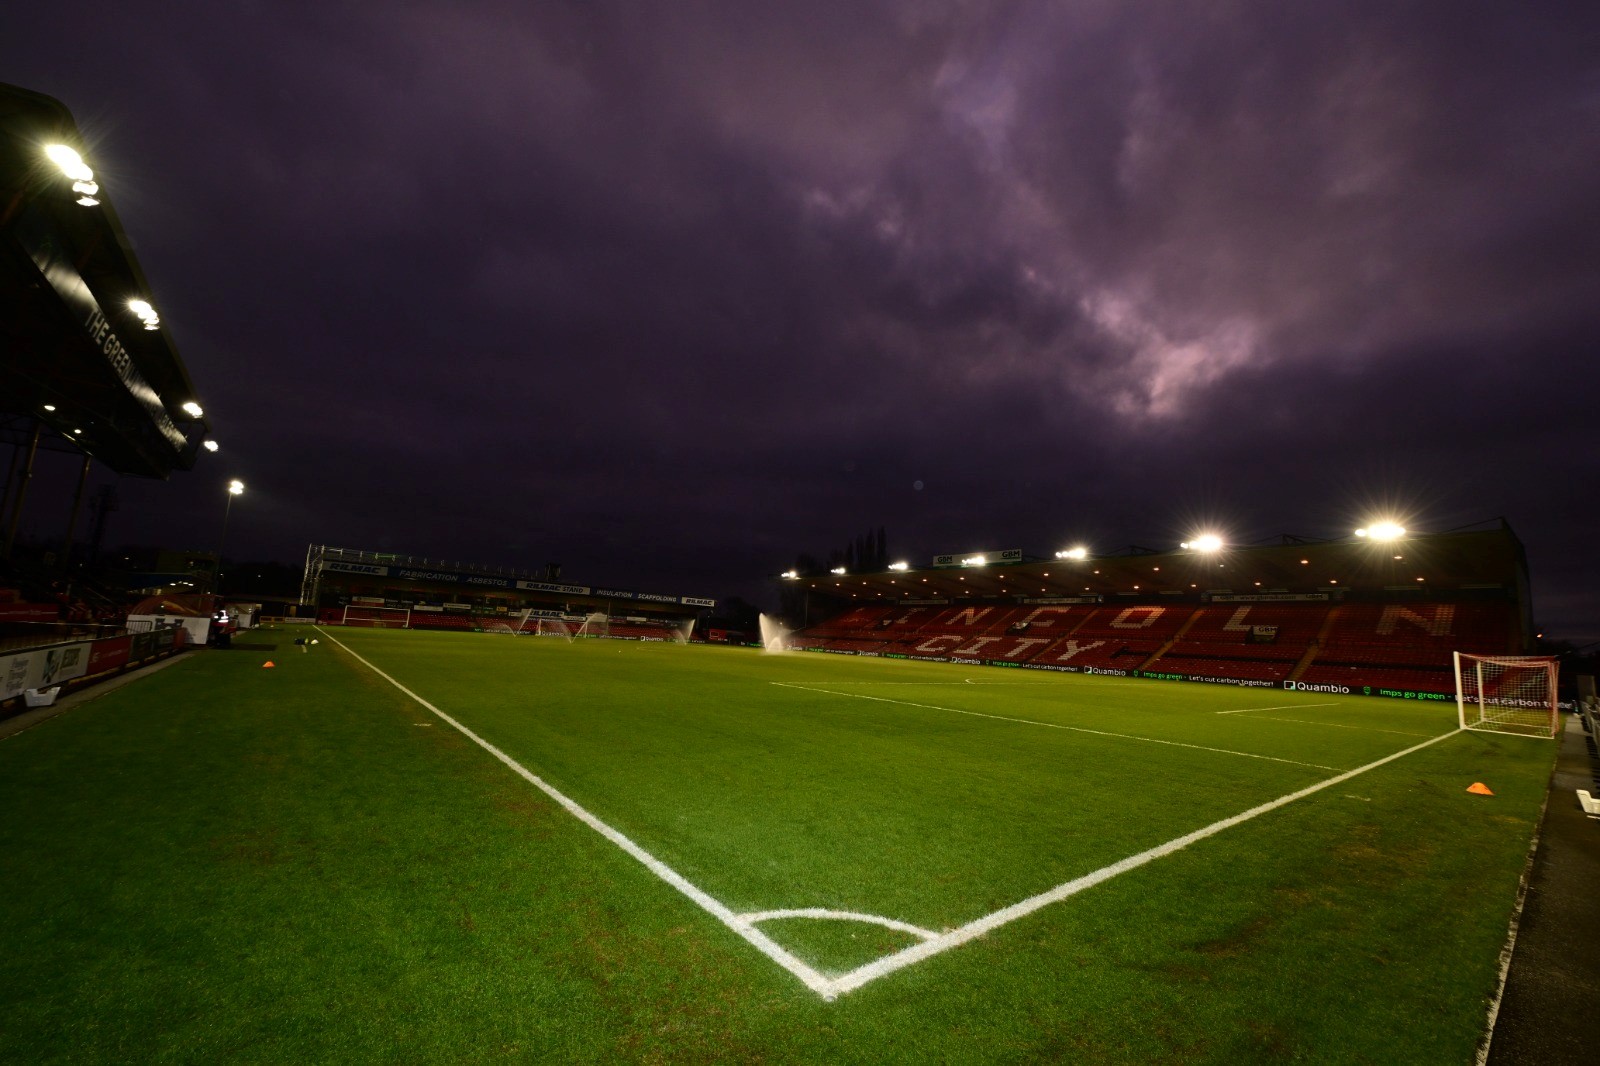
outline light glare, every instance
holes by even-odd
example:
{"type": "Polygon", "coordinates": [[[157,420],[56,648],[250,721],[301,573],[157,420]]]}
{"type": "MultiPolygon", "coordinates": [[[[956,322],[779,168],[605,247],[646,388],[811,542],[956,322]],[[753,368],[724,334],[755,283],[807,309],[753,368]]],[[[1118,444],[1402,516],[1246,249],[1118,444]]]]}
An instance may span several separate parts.
{"type": "Polygon", "coordinates": [[[1366,528],[1355,530],[1356,536],[1376,541],[1391,541],[1403,537],[1407,532],[1405,528],[1396,523],[1386,521],[1376,523],[1366,528]]]}
{"type": "Polygon", "coordinates": [[[1183,542],[1181,546],[1185,549],[1201,552],[1214,552],[1220,550],[1223,545],[1221,538],[1214,534],[1204,534],[1191,541],[1183,542]]]}
{"type": "Polygon", "coordinates": [[[241,480],[235,479],[228,483],[227,489],[229,493],[236,496],[242,494],[245,488],[244,484],[241,480]]]}
{"type": "Polygon", "coordinates": [[[68,177],[80,182],[89,182],[93,180],[93,172],[83,161],[79,153],[70,147],[62,144],[51,144],[44,149],[45,153],[68,177]]]}

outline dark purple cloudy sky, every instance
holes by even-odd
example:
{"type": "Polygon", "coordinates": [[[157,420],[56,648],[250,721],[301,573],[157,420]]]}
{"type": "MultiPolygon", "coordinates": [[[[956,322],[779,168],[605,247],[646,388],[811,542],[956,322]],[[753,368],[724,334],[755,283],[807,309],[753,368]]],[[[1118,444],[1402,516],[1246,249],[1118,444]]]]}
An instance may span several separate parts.
{"type": "Polygon", "coordinates": [[[1170,546],[1208,521],[1239,542],[1278,534],[1343,535],[1385,504],[1425,531],[1506,515],[1528,545],[1540,625],[1561,637],[1600,638],[1600,566],[1596,562],[1600,357],[1600,3],[962,2],[304,3],[262,3],[36,4],[7,12],[0,77],[61,98],[76,114],[226,451],[170,483],[127,483],[110,539],[212,544],[228,476],[250,483],[229,527],[230,554],[298,560],[310,542],[531,566],[560,559],[568,577],[692,594],[769,599],[761,577],[881,524],[904,557],[982,548],[1170,546]]]}

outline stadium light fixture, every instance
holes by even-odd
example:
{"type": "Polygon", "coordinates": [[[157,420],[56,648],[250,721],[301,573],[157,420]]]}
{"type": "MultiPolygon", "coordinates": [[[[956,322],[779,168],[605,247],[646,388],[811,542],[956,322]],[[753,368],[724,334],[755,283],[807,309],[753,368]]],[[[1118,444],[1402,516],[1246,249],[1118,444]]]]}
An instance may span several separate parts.
{"type": "Polygon", "coordinates": [[[46,403],[42,405],[42,409],[46,412],[55,412],[57,409],[55,405],[46,403]]]}
{"type": "Polygon", "coordinates": [[[209,452],[216,453],[219,449],[219,445],[217,441],[209,438],[203,441],[203,447],[209,452]]]}
{"type": "Polygon", "coordinates": [[[961,559],[961,565],[966,566],[986,566],[988,561],[985,555],[980,554],[961,559]]]}
{"type": "Polygon", "coordinates": [[[128,307],[144,324],[145,330],[154,330],[158,328],[160,321],[159,315],[150,303],[141,299],[133,299],[128,301],[128,307]]]}
{"type": "Polygon", "coordinates": [[[64,144],[52,144],[45,147],[44,152],[61,170],[67,177],[73,180],[72,190],[80,194],[76,202],[80,205],[88,207],[98,205],[100,201],[96,197],[100,187],[94,180],[94,173],[84,162],[77,151],[64,144]]]}
{"type": "Polygon", "coordinates": [[[780,576],[782,578],[791,580],[798,579],[799,575],[795,570],[784,571],[780,576]]]}
{"type": "Polygon", "coordinates": [[[831,568],[830,573],[837,575],[842,575],[846,573],[846,568],[842,567],[831,568]]]}
{"type": "Polygon", "coordinates": [[[1055,552],[1055,558],[1061,559],[1082,560],[1088,557],[1088,552],[1086,548],[1081,546],[1077,546],[1070,549],[1055,552]]]}
{"type": "Polygon", "coordinates": [[[193,401],[188,401],[181,405],[181,409],[189,416],[196,419],[203,417],[203,409],[199,404],[193,401]]]}
{"type": "Polygon", "coordinates": [[[1224,546],[1221,538],[1214,534],[1202,534],[1193,540],[1182,542],[1181,547],[1185,549],[1205,553],[1217,552],[1224,546]]]}
{"type": "Polygon", "coordinates": [[[46,146],[44,150],[46,156],[60,168],[65,175],[79,182],[92,182],[94,172],[86,165],[78,152],[67,145],[57,143],[46,146]]]}
{"type": "Polygon", "coordinates": [[[909,563],[901,561],[903,562],[899,562],[891,563],[888,568],[890,571],[903,572],[909,570],[909,563]]]}
{"type": "Polygon", "coordinates": [[[1394,522],[1384,521],[1375,523],[1368,527],[1355,530],[1355,536],[1373,541],[1386,542],[1403,538],[1407,532],[1405,528],[1394,522]]]}
{"type": "Polygon", "coordinates": [[[231,479],[226,486],[227,494],[216,556],[216,566],[214,572],[214,586],[209,590],[220,595],[222,590],[222,562],[228,524],[233,499],[243,493],[245,488],[241,479],[231,479]]]}

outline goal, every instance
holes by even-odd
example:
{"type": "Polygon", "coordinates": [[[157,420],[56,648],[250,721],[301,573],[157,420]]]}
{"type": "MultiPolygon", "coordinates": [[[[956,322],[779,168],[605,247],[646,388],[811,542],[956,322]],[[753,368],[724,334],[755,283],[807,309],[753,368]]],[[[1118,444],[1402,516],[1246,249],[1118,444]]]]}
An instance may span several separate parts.
{"type": "Polygon", "coordinates": [[[1555,657],[1517,656],[1489,656],[1457,652],[1454,656],[1457,700],[1461,728],[1547,738],[1555,737],[1559,727],[1557,696],[1557,661],[1555,657]]]}
{"type": "Polygon", "coordinates": [[[345,606],[342,625],[375,628],[409,628],[410,609],[373,606],[364,606],[351,605],[345,606]]]}

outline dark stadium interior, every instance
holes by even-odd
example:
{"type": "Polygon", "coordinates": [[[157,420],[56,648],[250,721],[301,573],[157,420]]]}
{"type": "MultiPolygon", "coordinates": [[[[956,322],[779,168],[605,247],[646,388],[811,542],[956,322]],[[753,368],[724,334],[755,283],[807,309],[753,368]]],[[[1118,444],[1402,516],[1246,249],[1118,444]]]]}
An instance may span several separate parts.
{"type": "MultiPolygon", "coordinates": [[[[11,655],[0,720],[21,723],[55,678],[57,647],[76,649],[57,686],[72,694],[271,619],[342,626],[701,643],[1369,696],[1455,702],[1455,655],[1557,657],[1563,708],[1600,667],[1600,449],[1594,446],[1600,346],[1598,7],[1577,2],[1459,14],[1444,2],[1339,10],[1251,1],[1196,18],[1156,8],[1007,5],[566,5],[247,5],[195,11],[35,5],[7,14],[0,93],[0,657],[11,655]]],[[[1593,852],[1567,810],[1536,868],[1530,967],[1513,975],[1508,1041],[1553,1025],[1532,988],[1563,966],[1560,905],[1593,886],[1561,863],[1593,852]]],[[[1590,751],[1562,751],[1559,777],[1600,766],[1590,751]]]]}

